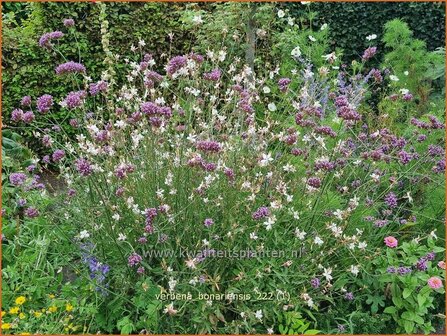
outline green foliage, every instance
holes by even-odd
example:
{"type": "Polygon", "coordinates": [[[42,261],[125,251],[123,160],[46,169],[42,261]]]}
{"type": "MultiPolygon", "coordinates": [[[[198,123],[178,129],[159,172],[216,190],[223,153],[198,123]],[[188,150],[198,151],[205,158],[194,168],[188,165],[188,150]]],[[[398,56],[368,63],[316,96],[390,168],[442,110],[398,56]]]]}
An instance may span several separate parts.
{"type": "MultiPolygon", "coordinates": [[[[383,26],[386,22],[395,18],[399,18],[407,22],[415,37],[426,42],[428,49],[433,50],[445,44],[445,2],[408,2],[358,2],[354,3],[338,2],[318,2],[305,5],[298,2],[280,4],[289,9],[293,15],[301,17],[303,13],[307,12],[309,7],[318,14],[312,24],[316,28],[320,27],[323,23],[327,23],[331,28],[330,35],[331,46],[343,49],[345,62],[349,62],[359,57],[359,53],[367,46],[366,36],[376,34],[380,40],[383,34],[383,26]]],[[[379,43],[378,60],[383,57],[383,45],[379,43]]]]}
{"type": "MultiPolygon", "coordinates": [[[[2,171],[6,173],[10,171],[18,170],[23,169],[32,163],[31,157],[32,153],[28,148],[22,145],[23,141],[23,137],[9,129],[3,129],[2,132],[2,171]]],[[[2,182],[5,177],[5,174],[2,174],[2,182]]]]}
{"type": "Polygon", "coordinates": [[[300,312],[296,311],[291,312],[285,312],[283,316],[280,315],[279,322],[280,323],[278,327],[279,332],[283,335],[293,335],[297,334],[312,335],[316,335],[321,331],[314,329],[309,329],[311,323],[304,318],[300,312]]]}
{"type": "Polygon", "coordinates": [[[413,34],[408,25],[399,19],[396,19],[385,23],[385,32],[383,39],[385,46],[389,52],[385,55],[384,66],[392,69],[393,73],[398,77],[399,81],[391,81],[391,86],[400,89],[407,89],[418,98],[418,108],[423,111],[427,108],[427,104],[432,88],[432,81],[441,78],[440,69],[445,69],[445,57],[443,57],[442,50],[438,50],[434,52],[427,52],[426,45],[422,40],[414,39],[413,34]]]}
{"type": "Polygon", "coordinates": [[[407,274],[391,273],[388,271],[389,267],[396,267],[400,265],[411,267],[417,263],[419,259],[425,256],[429,253],[444,253],[444,248],[435,245],[433,238],[428,236],[426,246],[415,241],[405,242],[396,249],[387,249],[386,254],[375,260],[374,263],[377,267],[379,272],[379,282],[385,284],[391,299],[387,306],[383,312],[392,316],[397,325],[396,333],[404,332],[408,334],[421,331],[427,334],[436,330],[432,326],[430,321],[431,311],[434,307],[434,302],[440,298],[437,294],[445,294],[444,287],[436,290],[430,288],[427,284],[428,279],[433,276],[441,276],[441,271],[437,266],[435,261],[427,261],[427,272],[418,272],[416,268],[411,275],[407,274]]]}

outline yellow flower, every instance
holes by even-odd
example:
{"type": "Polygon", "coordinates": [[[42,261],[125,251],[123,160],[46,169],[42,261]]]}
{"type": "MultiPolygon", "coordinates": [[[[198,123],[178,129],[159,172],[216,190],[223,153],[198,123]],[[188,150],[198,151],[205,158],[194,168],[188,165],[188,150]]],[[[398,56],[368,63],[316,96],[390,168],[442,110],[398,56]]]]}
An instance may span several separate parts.
{"type": "Polygon", "coordinates": [[[73,306],[69,303],[67,303],[66,306],[66,311],[69,312],[73,310],[73,306]]]}
{"type": "Polygon", "coordinates": [[[19,335],[31,335],[31,334],[27,332],[24,332],[19,335]]]}
{"type": "Polygon", "coordinates": [[[15,302],[17,305],[21,305],[26,302],[26,298],[24,296],[20,296],[15,299],[15,302]]]}
{"type": "Polygon", "coordinates": [[[50,306],[48,310],[52,313],[57,311],[57,307],[55,306],[50,306]]]}
{"type": "Polygon", "coordinates": [[[1,325],[1,329],[3,330],[7,330],[11,328],[11,324],[9,323],[2,323],[1,325]]]}
{"type": "Polygon", "coordinates": [[[18,314],[18,313],[20,309],[19,307],[12,307],[14,308],[10,308],[9,313],[12,314],[18,314]]]}
{"type": "Polygon", "coordinates": [[[49,296],[49,298],[53,299],[56,297],[54,296],[56,295],[52,294],[47,295],[49,296]]]}
{"type": "Polygon", "coordinates": [[[3,316],[7,313],[5,311],[1,311],[1,317],[5,317],[3,316]]]}
{"type": "Polygon", "coordinates": [[[27,316],[23,313],[20,313],[19,316],[20,319],[23,319],[27,316]]]}
{"type": "Polygon", "coordinates": [[[42,316],[42,312],[40,312],[36,311],[35,313],[34,311],[34,316],[38,318],[41,316],[42,316]]]}

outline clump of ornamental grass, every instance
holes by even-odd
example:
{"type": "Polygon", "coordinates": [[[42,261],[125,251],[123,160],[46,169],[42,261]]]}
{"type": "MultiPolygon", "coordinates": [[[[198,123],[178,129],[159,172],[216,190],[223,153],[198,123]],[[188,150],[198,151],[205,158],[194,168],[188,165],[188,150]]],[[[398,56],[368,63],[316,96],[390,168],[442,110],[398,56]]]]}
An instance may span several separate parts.
{"type": "MultiPolygon", "coordinates": [[[[76,262],[83,265],[104,302],[126,297],[121,309],[134,311],[135,284],[148,280],[171,297],[163,302],[154,296],[158,324],[149,331],[176,332],[178,326],[193,320],[189,332],[233,331],[260,332],[277,327],[277,318],[285,310],[324,310],[340,301],[348,303],[362,296],[364,287],[360,279],[372,275],[363,271],[368,263],[399,243],[417,235],[433,237],[443,218],[419,218],[417,211],[424,202],[425,190],[442,187],[444,176],[444,122],[431,115],[411,119],[401,135],[365,122],[362,111],[371,86],[379,84],[391,74],[377,69],[368,70],[367,63],[376,50],[369,48],[362,57],[360,70],[352,76],[347,68],[333,69],[329,64],[318,72],[295,48],[291,56],[296,63],[296,70],[286,75],[274,70],[265,78],[259,78],[237,58],[227,66],[216,53],[175,55],[163,66],[146,50],[142,40],[130,56],[118,62],[129,70],[125,83],[117,83],[112,74],[118,58],[108,52],[108,68],[100,78],[92,79],[82,63],[70,61],[55,66],[55,76],[70,76],[76,85],[63,97],[33,97],[24,110],[19,109],[12,114],[15,123],[32,127],[48,151],[40,163],[57,165],[68,186],[48,226],[55,231],[61,221],[71,223],[72,230],[60,233],[79,248],[80,257],[76,262]],[[75,142],[63,134],[61,125],[49,125],[51,113],[57,103],[70,116],[66,123],[78,131],[75,142]],[[199,293],[233,296],[198,299],[199,293]],[[177,299],[175,294],[192,294],[192,299],[177,299]],[[235,294],[251,295],[250,299],[234,299],[235,294]],[[335,82],[327,80],[328,76],[338,78],[335,82]],[[264,295],[275,298],[267,302],[264,295]]],[[[11,184],[19,186],[27,179],[18,172],[9,176],[11,184]]],[[[26,216],[37,216],[44,210],[28,208],[26,216]]],[[[444,277],[434,262],[432,271],[444,277]]],[[[54,47],[47,38],[45,49],[54,47]]],[[[426,272],[415,268],[408,272],[426,272]]]]}

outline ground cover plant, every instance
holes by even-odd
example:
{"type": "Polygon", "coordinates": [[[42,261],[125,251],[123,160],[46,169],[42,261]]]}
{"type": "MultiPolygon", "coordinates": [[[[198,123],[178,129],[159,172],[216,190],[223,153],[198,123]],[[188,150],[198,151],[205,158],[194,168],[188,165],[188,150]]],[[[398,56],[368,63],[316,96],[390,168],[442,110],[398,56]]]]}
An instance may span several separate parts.
{"type": "Polygon", "coordinates": [[[401,20],[388,22],[382,42],[389,47],[382,63],[375,59],[377,36],[365,36],[365,48],[351,64],[344,64],[341,50],[332,50],[327,40],[329,25],[316,28],[306,23],[316,15],[309,11],[307,18],[292,18],[287,10],[247,5],[242,9],[265,24],[254,33],[262,40],[270,27],[282,24],[289,27],[271,38],[273,64],[254,58],[255,49],[239,50],[240,36],[228,30],[215,45],[205,40],[208,14],[194,8],[184,13],[183,22],[204,34],[203,42],[183,54],[171,54],[169,43],[163,55],[155,55],[142,37],[123,55],[112,52],[106,4],[98,4],[104,72],[95,78],[80,57],[65,57],[63,44],[77,46],[76,21],[67,16],[56,31],[46,32],[37,40],[41,51],[54,57],[54,77],[64,91],[60,96],[24,94],[11,114],[2,142],[2,333],[122,333],[316,334],[321,333],[431,333],[443,323],[445,299],[445,140],[444,103],[433,82],[440,77],[426,63],[445,68],[441,49],[430,53],[401,20]],[[19,132],[25,129],[42,148],[39,156],[29,151],[19,132]],[[51,114],[56,109],[63,111],[64,120],[51,114]],[[402,35],[406,43],[393,44],[402,35]],[[48,171],[57,172],[57,177],[48,178],[48,171]],[[125,70],[124,81],[117,74],[125,70]]]}

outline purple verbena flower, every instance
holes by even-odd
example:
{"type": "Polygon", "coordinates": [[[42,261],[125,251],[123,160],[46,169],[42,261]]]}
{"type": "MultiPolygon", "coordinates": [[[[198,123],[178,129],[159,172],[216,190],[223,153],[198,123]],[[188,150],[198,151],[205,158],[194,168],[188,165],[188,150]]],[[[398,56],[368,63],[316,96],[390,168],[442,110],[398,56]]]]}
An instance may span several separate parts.
{"type": "Polygon", "coordinates": [[[23,120],[23,116],[24,114],[23,110],[19,109],[14,109],[11,113],[11,120],[14,122],[19,122],[23,120]]]}
{"type": "Polygon", "coordinates": [[[85,66],[79,63],[71,61],[64,63],[57,66],[55,70],[56,74],[59,75],[70,73],[83,73],[87,72],[85,66]]]}
{"type": "Polygon", "coordinates": [[[220,79],[221,75],[221,70],[217,68],[208,73],[204,73],[203,77],[205,80],[214,81],[218,81],[220,79]]]}
{"type": "Polygon", "coordinates": [[[128,265],[132,267],[137,265],[142,261],[142,257],[138,254],[136,253],[132,253],[128,258],[128,265]]]}
{"type": "Polygon", "coordinates": [[[307,180],[307,184],[312,187],[315,188],[319,188],[321,185],[321,180],[319,178],[315,177],[311,177],[307,180]]]}
{"type": "Polygon", "coordinates": [[[345,295],[345,299],[351,301],[354,299],[354,296],[352,292],[347,292],[345,295]]]}
{"type": "Polygon", "coordinates": [[[310,283],[312,287],[316,289],[317,287],[318,289],[320,285],[320,281],[319,278],[315,278],[311,279],[310,283]]]}
{"type": "Polygon", "coordinates": [[[84,158],[80,158],[75,161],[76,169],[80,174],[82,176],[88,176],[92,174],[93,170],[93,168],[89,161],[84,158]]]}
{"type": "Polygon", "coordinates": [[[373,46],[374,47],[370,47],[365,50],[362,57],[362,60],[366,61],[373,57],[376,53],[377,51],[377,47],[373,46]]]}
{"type": "Polygon", "coordinates": [[[78,91],[74,91],[69,93],[61,103],[61,106],[65,107],[71,110],[80,106],[83,105],[85,99],[87,95],[86,91],[82,90],[78,91]]]}
{"type": "Polygon", "coordinates": [[[210,227],[214,224],[214,223],[213,219],[209,218],[208,218],[204,220],[204,223],[205,227],[209,228],[210,227]]]}
{"type": "Polygon", "coordinates": [[[166,67],[167,74],[170,76],[171,76],[187,64],[187,58],[184,56],[175,56],[169,61],[166,67]]]}
{"type": "Polygon", "coordinates": [[[46,33],[41,36],[39,40],[39,46],[45,48],[50,49],[52,46],[51,42],[53,40],[62,38],[64,35],[62,32],[58,31],[53,31],[55,32],[46,33]]]}
{"type": "Polygon", "coordinates": [[[9,180],[12,185],[17,186],[23,185],[27,178],[27,177],[24,173],[20,173],[20,172],[18,173],[13,173],[9,176],[9,180]]]}
{"type": "Polygon", "coordinates": [[[215,141],[200,141],[196,142],[196,148],[199,150],[206,152],[212,152],[216,153],[221,151],[222,147],[223,146],[219,143],[215,141]]]}
{"type": "Polygon", "coordinates": [[[34,218],[38,216],[39,216],[39,212],[36,208],[32,207],[28,207],[30,208],[26,208],[24,212],[25,216],[30,218],[34,218]]]}
{"type": "Polygon", "coordinates": [[[289,78],[281,78],[280,80],[279,78],[278,85],[281,92],[286,92],[290,83],[291,83],[291,79],[289,78]]]}
{"type": "Polygon", "coordinates": [[[65,151],[61,149],[57,149],[57,151],[56,149],[52,155],[52,158],[54,162],[58,162],[64,158],[65,156],[65,151]]]}
{"type": "Polygon", "coordinates": [[[270,212],[268,208],[264,206],[263,207],[259,207],[253,214],[252,212],[252,218],[255,220],[259,220],[268,217],[270,214],[270,212]]]}
{"type": "Polygon", "coordinates": [[[396,208],[398,204],[397,201],[398,200],[396,195],[392,192],[390,192],[385,196],[384,200],[386,204],[389,208],[396,208]]]}
{"type": "Polygon", "coordinates": [[[63,25],[66,27],[73,27],[75,24],[74,20],[72,18],[68,18],[63,20],[63,25]]]}
{"type": "Polygon", "coordinates": [[[21,102],[21,106],[26,107],[30,106],[32,101],[30,96],[24,96],[23,98],[22,96],[21,102]]]}
{"type": "Polygon", "coordinates": [[[37,99],[37,109],[40,113],[44,114],[48,112],[52,106],[53,104],[53,98],[51,95],[47,94],[45,94],[37,99]]]}
{"type": "Polygon", "coordinates": [[[101,92],[105,92],[108,88],[108,84],[106,81],[102,81],[102,80],[95,83],[91,83],[89,86],[89,93],[93,96],[94,96],[101,92]]]}

